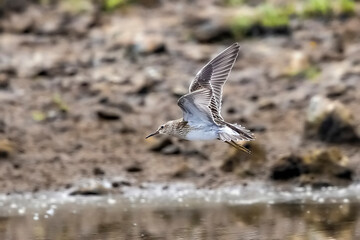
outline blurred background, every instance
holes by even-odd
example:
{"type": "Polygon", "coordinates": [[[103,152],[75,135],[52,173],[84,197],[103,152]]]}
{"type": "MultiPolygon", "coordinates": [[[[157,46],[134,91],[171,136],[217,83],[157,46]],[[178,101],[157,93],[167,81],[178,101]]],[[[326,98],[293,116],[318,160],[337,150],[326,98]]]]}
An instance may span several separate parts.
{"type": "MultiPolygon", "coordinates": [[[[259,181],[294,189],[298,187],[346,187],[360,180],[360,1],[348,0],[177,0],[0,0],[0,192],[5,194],[67,190],[70,195],[101,195],[109,193],[120,193],[127,187],[145,188],[144,183],[161,183],[188,182],[199,188],[211,189],[236,185],[246,186],[250,183],[259,181]],[[144,140],[145,136],[157,129],[159,125],[169,120],[179,118],[183,115],[176,103],[178,98],[187,92],[188,86],[199,69],[221,51],[234,42],[240,42],[241,50],[224,90],[222,114],[227,121],[242,124],[254,132],[256,140],[244,144],[253,154],[239,152],[220,142],[188,142],[164,136],[144,140]],[[83,186],[84,180],[92,183],[83,186]],[[104,188],[103,179],[109,184],[104,188]]],[[[354,224],[352,230],[345,233],[349,238],[359,236],[354,224]]]]}

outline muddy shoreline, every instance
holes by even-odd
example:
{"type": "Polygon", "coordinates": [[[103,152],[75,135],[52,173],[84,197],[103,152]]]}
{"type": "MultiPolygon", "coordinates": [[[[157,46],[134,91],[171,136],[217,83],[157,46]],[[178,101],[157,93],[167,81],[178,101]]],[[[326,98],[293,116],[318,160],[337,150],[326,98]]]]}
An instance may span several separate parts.
{"type": "Polygon", "coordinates": [[[70,189],[85,179],[110,179],[114,193],[124,186],[140,186],[144,183],[184,181],[193,183],[202,188],[245,184],[257,180],[293,186],[345,186],[360,180],[360,143],[357,137],[360,124],[360,47],[359,16],[327,20],[315,19],[292,19],[289,32],[240,39],[231,36],[218,25],[211,25],[213,19],[225,19],[219,12],[226,12],[230,9],[221,5],[200,1],[193,8],[180,1],[176,3],[164,3],[153,8],[135,5],[123,11],[100,13],[95,9],[74,16],[58,8],[31,5],[22,12],[12,12],[0,18],[0,193],[15,193],[70,189]],[[185,93],[193,76],[213,56],[235,41],[241,44],[241,52],[225,87],[222,114],[227,121],[240,123],[254,131],[256,142],[246,145],[254,153],[248,156],[237,152],[220,142],[190,142],[164,137],[145,140],[145,136],[164,122],[181,117],[181,111],[176,104],[178,97],[185,93]],[[327,104],[339,110],[326,112],[320,127],[315,124],[315,133],[308,130],[314,125],[307,125],[310,104],[314,96],[321,96],[329,100],[327,104]],[[204,23],[217,38],[203,36],[204,23]],[[280,172],[280,180],[273,176],[276,171],[280,172]]]}

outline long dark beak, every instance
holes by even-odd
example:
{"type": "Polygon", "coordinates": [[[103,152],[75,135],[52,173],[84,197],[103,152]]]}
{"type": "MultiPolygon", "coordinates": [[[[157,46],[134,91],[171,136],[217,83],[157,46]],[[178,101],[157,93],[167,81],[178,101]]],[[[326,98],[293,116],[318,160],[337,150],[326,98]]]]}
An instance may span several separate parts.
{"type": "Polygon", "coordinates": [[[144,139],[146,139],[156,135],[159,134],[159,131],[156,131],[156,132],[149,135],[144,139]]]}

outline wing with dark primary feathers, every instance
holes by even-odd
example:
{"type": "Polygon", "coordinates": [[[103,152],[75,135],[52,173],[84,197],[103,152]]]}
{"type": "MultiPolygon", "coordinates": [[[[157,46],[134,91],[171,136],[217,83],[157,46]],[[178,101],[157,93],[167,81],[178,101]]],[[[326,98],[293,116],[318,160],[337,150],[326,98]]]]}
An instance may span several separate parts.
{"type": "Polygon", "coordinates": [[[239,49],[240,47],[238,43],[234,43],[229,47],[219,54],[200,70],[190,85],[189,90],[191,92],[204,88],[212,90],[212,95],[209,107],[211,111],[213,117],[215,121],[223,119],[220,113],[221,111],[222,94],[223,86],[226,81],[231,70],[238,55],[239,49]]]}

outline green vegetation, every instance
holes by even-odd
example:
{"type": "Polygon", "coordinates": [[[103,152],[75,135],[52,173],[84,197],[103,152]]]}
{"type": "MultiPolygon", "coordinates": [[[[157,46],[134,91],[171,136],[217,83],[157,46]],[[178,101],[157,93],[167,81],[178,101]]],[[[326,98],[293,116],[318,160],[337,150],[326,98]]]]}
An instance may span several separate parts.
{"type": "MultiPolygon", "coordinates": [[[[235,37],[240,37],[245,35],[253,26],[260,26],[266,28],[285,28],[289,26],[291,17],[297,17],[301,16],[306,17],[326,17],[336,15],[350,15],[355,13],[356,4],[354,0],[306,0],[305,2],[301,2],[295,6],[293,1],[285,5],[275,5],[266,1],[254,8],[253,12],[234,18],[230,24],[231,29],[235,37]]],[[[243,0],[231,0],[227,1],[228,5],[238,4],[245,4],[243,0]]]]}
{"type": "Polygon", "coordinates": [[[332,0],[334,1],[324,0],[308,0],[305,4],[305,6],[303,14],[306,16],[327,16],[331,14],[332,12],[332,3],[336,1],[332,0]]]}
{"type": "Polygon", "coordinates": [[[319,76],[321,72],[319,68],[314,66],[311,66],[309,67],[303,71],[304,77],[309,80],[313,80],[319,76]]]}
{"type": "Polygon", "coordinates": [[[245,35],[252,27],[257,26],[261,26],[265,28],[280,28],[285,27],[285,28],[289,25],[290,21],[290,17],[295,13],[294,9],[291,5],[281,8],[276,6],[268,3],[260,5],[255,9],[254,14],[250,15],[242,15],[234,19],[231,23],[231,29],[235,37],[240,37],[245,35]]]}
{"type": "MultiPolygon", "coordinates": [[[[52,98],[53,107],[57,108],[57,110],[62,112],[65,113],[69,111],[69,108],[67,104],[66,104],[58,93],[55,93],[52,98]]],[[[48,119],[48,117],[46,113],[42,111],[38,110],[36,110],[31,112],[32,119],[37,122],[41,122],[47,119],[48,119]]]]}
{"type": "Polygon", "coordinates": [[[351,14],[355,13],[355,10],[356,6],[354,0],[340,0],[339,7],[340,13],[347,14],[351,14]]]}
{"type": "MultiPolygon", "coordinates": [[[[268,0],[264,0],[263,3],[259,3],[255,8],[259,18],[264,25],[275,26],[282,25],[288,21],[289,16],[296,15],[308,17],[323,16],[329,16],[333,14],[343,14],[348,15],[354,13],[356,5],[355,0],[318,0],[288,1],[288,3],[282,6],[275,5],[268,0]],[[294,4],[300,7],[298,12],[295,11],[294,4]]],[[[112,11],[126,6],[137,1],[135,0],[94,0],[96,1],[88,0],[59,0],[54,2],[56,2],[62,5],[67,9],[75,12],[84,11],[91,9],[91,4],[99,4],[104,11],[112,11]]],[[[239,7],[243,5],[248,5],[251,1],[243,0],[224,0],[224,5],[231,7],[239,7]]],[[[49,0],[37,0],[42,4],[47,5],[52,3],[55,1],[49,0]]]]}
{"type": "Polygon", "coordinates": [[[105,11],[112,11],[118,8],[123,7],[128,4],[132,2],[131,0],[104,0],[103,2],[103,6],[102,6],[105,11]]]}
{"type": "MultiPolygon", "coordinates": [[[[91,10],[92,9],[92,5],[91,1],[87,0],[64,0],[59,2],[60,7],[64,10],[70,12],[75,13],[86,12],[91,10]]],[[[42,0],[42,3],[47,4],[51,4],[51,1],[49,0],[42,0]]]]}
{"type": "Polygon", "coordinates": [[[298,72],[290,73],[290,76],[293,77],[298,77],[313,81],[314,80],[321,74],[321,70],[316,66],[310,66],[298,72]]]}
{"type": "Polygon", "coordinates": [[[68,112],[69,108],[67,104],[64,102],[59,94],[55,94],[53,97],[53,102],[58,108],[59,109],[64,112],[68,112]]]}
{"type": "Polygon", "coordinates": [[[270,4],[265,4],[259,8],[259,14],[260,18],[259,21],[261,25],[265,27],[274,28],[283,26],[287,26],[289,24],[290,18],[291,13],[285,8],[280,8],[270,4]]]}
{"type": "Polygon", "coordinates": [[[355,9],[356,5],[354,0],[334,0],[330,1],[326,0],[308,0],[305,5],[303,13],[304,16],[312,17],[316,16],[320,16],[341,15],[350,15],[354,13],[355,13],[355,9]]]}
{"type": "Polygon", "coordinates": [[[225,5],[231,6],[235,6],[239,5],[244,4],[244,0],[226,0],[225,3],[225,5]]]}
{"type": "Polygon", "coordinates": [[[45,5],[58,4],[63,9],[67,11],[76,13],[80,12],[89,11],[93,8],[93,4],[99,6],[102,10],[107,11],[112,11],[118,9],[135,2],[135,0],[54,0],[56,1],[50,0],[38,0],[40,4],[45,5]]]}
{"type": "Polygon", "coordinates": [[[252,26],[257,22],[257,19],[253,17],[249,16],[239,16],[233,20],[230,27],[232,32],[235,37],[240,37],[245,35],[247,31],[249,31],[252,26]]]}
{"type": "Polygon", "coordinates": [[[37,122],[40,122],[45,120],[46,119],[46,115],[41,111],[33,111],[32,114],[32,119],[37,122]]]}
{"type": "Polygon", "coordinates": [[[39,3],[42,5],[46,5],[50,4],[50,0],[39,0],[39,3]]]}

